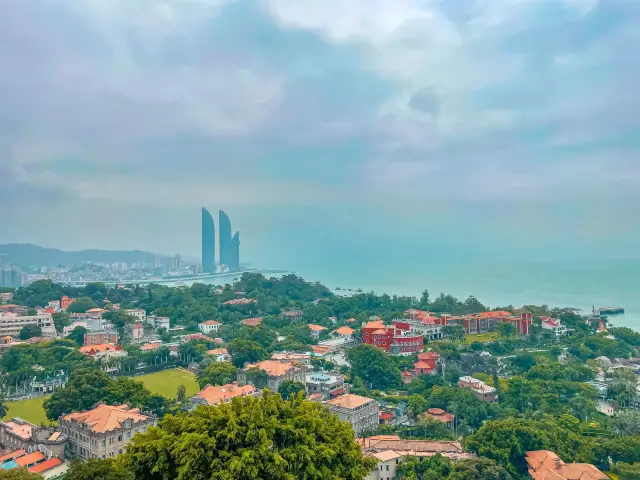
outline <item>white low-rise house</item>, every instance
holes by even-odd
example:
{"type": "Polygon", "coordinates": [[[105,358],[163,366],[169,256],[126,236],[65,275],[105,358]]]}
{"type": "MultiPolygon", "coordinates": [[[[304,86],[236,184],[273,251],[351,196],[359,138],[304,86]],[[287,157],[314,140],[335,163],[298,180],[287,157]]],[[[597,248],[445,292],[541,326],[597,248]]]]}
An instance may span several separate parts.
{"type": "Polygon", "coordinates": [[[215,348],[217,349],[209,350],[205,353],[210,356],[214,357],[216,362],[230,362],[232,358],[231,356],[226,348],[215,348]]]}
{"type": "Polygon", "coordinates": [[[313,324],[308,324],[308,328],[310,329],[310,333],[313,338],[319,338],[322,333],[327,330],[329,330],[327,328],[319,325],[313,324]]]}
{"type": "Polygon", "coordinates": [[[341,338],[345,340],[350,341],[354,339],[354,335],[356,331],[356,330],[346,326],[342,326],[332,332],[332,335],[336,337],[341,338]]]}
{"type": "Polygon", "coordinates": [[[560,320],[555,318],[545,317],[540,317],[541,321],[541,326],[543,330],[552,332],[556,337],[562,336],[567,334],[568,330],[566,326],[564,326],[560,320]]]}
{"type": "Polygon", "coordinates": [[[199,329],[205,334],[208,334],[212,332],[216,332],[217,333],[219,329],[222,324],[219,322],[215,320],[207,320],[203,322],[198,324],[199,329]]]}
{"type": "Polygon", "coordinates": [[[596,403],[597,409],[598,411],[608,416],[614,416],[616,412],[616,410],[615,406],[608,402],[603,401],[599,401],[596,403]]]}
{"type": "Polygon", "coordinates": [[[143,309],[125,309],[124,312],[128,315],[136,317],[139,323],[140,322],[145,322],[147,318],[146,311],[143,309]]]}

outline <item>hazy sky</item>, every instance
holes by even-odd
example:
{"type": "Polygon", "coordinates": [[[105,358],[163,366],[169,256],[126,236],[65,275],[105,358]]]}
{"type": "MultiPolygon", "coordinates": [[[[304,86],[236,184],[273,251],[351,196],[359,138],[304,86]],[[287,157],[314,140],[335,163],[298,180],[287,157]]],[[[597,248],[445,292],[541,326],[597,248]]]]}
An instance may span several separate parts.
{"type": "Polygon", "coordinates": [[[241,234],[243,259],[274,267],[301,268],[346,258],[353,262],[405,264],[413,258],[441,260],[443,255],[478,257],[611,256],[638,255],[640,232],[640,0],[2,0],[0,22],[0,242],[28,242],[63,248],[132,248],[197,255],[199,251],[200,206],[225,209],[241,234]]]}

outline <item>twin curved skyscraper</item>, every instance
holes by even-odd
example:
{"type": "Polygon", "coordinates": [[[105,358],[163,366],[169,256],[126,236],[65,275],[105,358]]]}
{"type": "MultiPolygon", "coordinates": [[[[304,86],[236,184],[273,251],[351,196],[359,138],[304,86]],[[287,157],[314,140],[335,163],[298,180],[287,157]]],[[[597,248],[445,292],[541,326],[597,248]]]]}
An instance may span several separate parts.
{"type": "MultiPolygon", "coordinates": [[[[239,253],[240,242],[239,231],[232,236],[232,232],[231,223],[228,215],[220,209],[219,214],[219,243],[220,265],[224,265],[228,267],[230,271],[238,271],[240,268],[239,253]]],[[[207,209],[202,207],[202,264],[204,273],[216,273],[215,248],[215,226],[213,218],[207,209]]]]}

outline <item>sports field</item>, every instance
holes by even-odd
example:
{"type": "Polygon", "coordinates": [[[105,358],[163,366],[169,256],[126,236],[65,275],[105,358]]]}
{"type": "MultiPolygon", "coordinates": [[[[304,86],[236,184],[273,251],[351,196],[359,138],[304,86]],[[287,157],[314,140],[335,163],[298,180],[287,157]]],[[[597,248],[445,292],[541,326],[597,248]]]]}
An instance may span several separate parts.
{"type": "MultiPolygon", "coordinates": [[[[151,392],[162,395],[168,398],[174,399],[179,385],[183,384],[186,388],[186,392],[187,398],[198,392],[199,388],[194,375],[184,370],[178,369],[172,369],[131,378],[135,380],[142,382],[151,392]]],[[[26,400],[7,402],[8,410],[8,414],[2,419],[17,417],[21,418],[38,425],[42,423],[49,424],[42,405],[46,397],[38,397],[26,400]]]]}
{"type": "Polygon", "coordinates": [[[38,397],[26,400],[7,402],[8,411],[7,415],[3,419],[3,420],[7,418],[19,417],[32,423],[38,425],[42,423],[48,424],[50,423],[46,416],[42,405],[45,399],[50,398],[47,396],[43,397],[38,397]]]}
{"type": "Polygon", "coordinates": [[[480,342],[482,343],[494,341],[498,338],[498,332],[488,332],[486,333],[475,334],[465,335],[464,342],[468,344],[475,342],[480,342]]]}
{"type": "Polygon", "coordinates": [[[178,369],[171,369],[160,372],[134,377],[133,379],[142,382],[151,392],[162,395],[168,398],[175,398],[178,386],[182,384],[186,387],[186,393],[187,397],[192,396],[200,390],[196,381],[195,376],[186,370],[178,369]]]}

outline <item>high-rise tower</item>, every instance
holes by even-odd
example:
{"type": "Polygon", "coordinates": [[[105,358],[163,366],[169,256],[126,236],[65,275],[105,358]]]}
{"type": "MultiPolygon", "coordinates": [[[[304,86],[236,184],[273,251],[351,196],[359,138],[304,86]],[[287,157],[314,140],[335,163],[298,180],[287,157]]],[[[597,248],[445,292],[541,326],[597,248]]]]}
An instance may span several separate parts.
{"type": "Polygon", "coordinates": [[[219,213],[219,244],[220,264],[225,265],[231,269],[233,259],[232,242],[231,224],[229,216],[224,211],[220,210],[219,213]]]}
{"type": "Polygon", "coordinates": [[[232,239],[232,262],[230,266],[229,265],[230,270],[235,271],[240,271],[240,260],[239,256],[240,244],[240,240],[239,231],[235,233],[232,239]]]}
{"type": "Polygon", "coordinates": [[[202,267],[204,273],[215,273],[216,269],[215,258],[215,227],[213,218],[206,208],[202,207],[202,267]]]}

